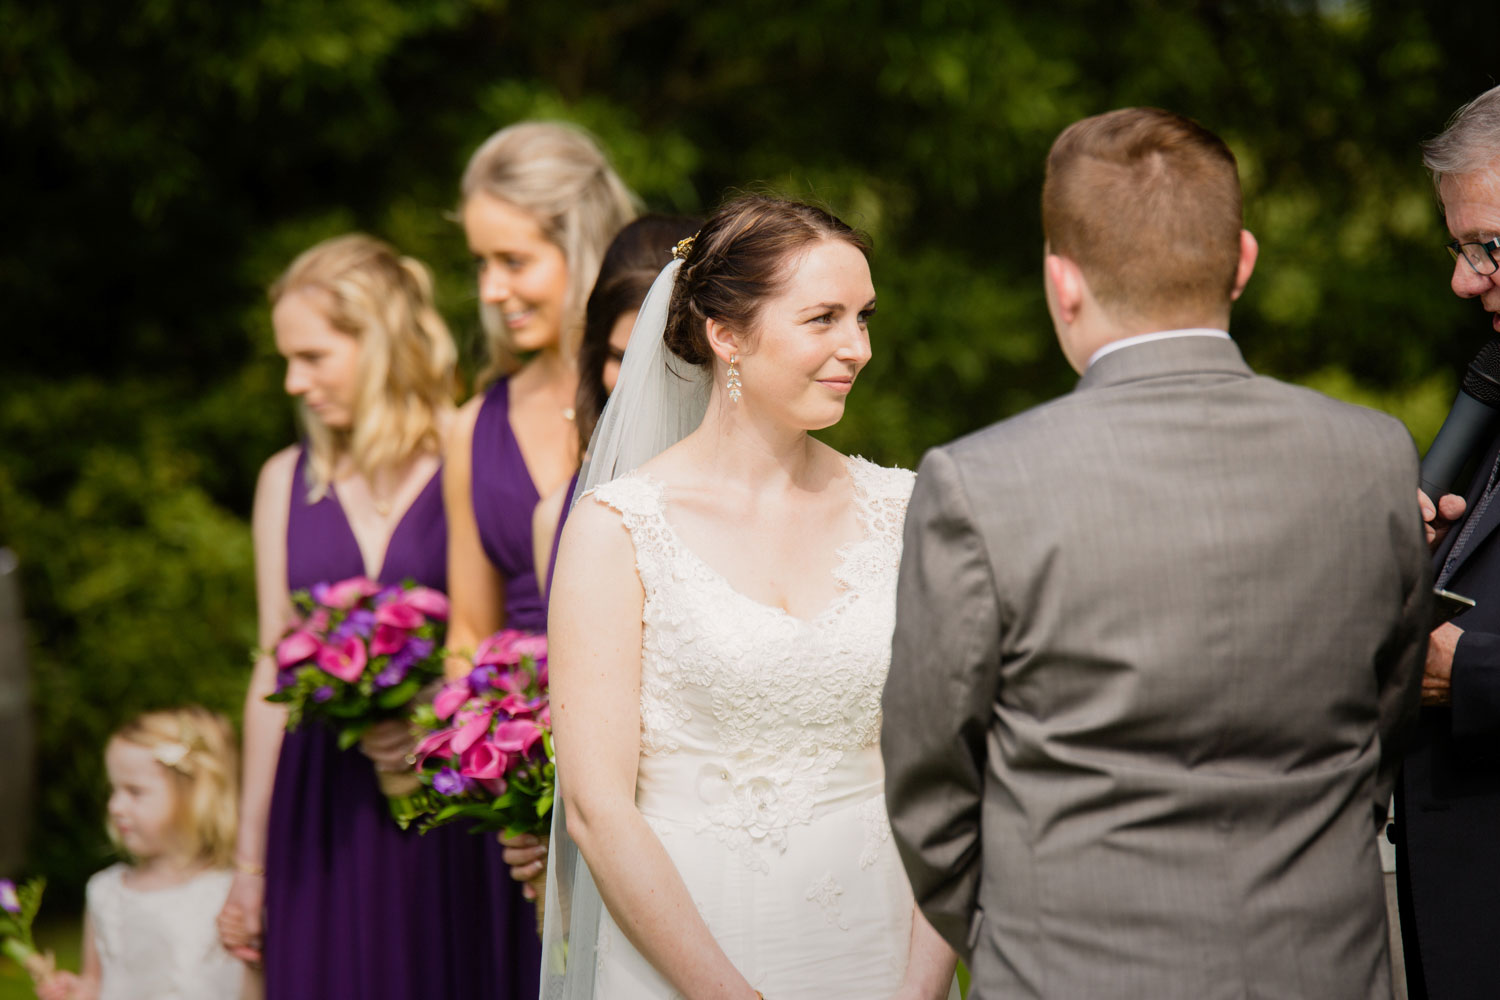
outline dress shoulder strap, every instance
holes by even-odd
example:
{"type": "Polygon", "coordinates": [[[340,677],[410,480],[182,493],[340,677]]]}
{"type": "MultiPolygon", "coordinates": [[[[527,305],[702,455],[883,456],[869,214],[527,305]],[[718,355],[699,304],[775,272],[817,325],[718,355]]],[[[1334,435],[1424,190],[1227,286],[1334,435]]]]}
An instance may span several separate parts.
{"type": "Polygon", "coordinates": [[[910,470],[893,467],[883,467],[858,456],[849,458],[849,469],[854,485],[855,502],[872,535],[900,538],[907,508],[916,481],[916,474],[910,470]]]}
{"type": "Polygon", "coordinates": [[[637,568],[648,598],[670,578],[672,562],[678,553],[675,534],[667,523],[663,508],[665,487],[661,481],[638,471],[593,488],[580,499],[592,498],[619,513],[635,547],[637,568]]]}

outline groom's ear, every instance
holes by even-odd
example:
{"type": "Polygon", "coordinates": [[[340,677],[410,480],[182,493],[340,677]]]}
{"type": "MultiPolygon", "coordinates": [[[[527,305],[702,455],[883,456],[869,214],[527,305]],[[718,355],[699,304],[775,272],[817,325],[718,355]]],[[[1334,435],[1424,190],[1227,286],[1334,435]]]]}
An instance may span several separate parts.
{"type": "Polygon", "coordinates": [[[706,337],[710,350],[726,365],[732,356],[746,353],[742,337],[729,327],[710,316],[706,321],[705,327],[706,337]]]}
{"type": "Polygon", "coordinates": [[[1055,310],[1054,321],[1066,325],[1072,325],[1076,320],[1087,295],[1085,279],[1078,265],[1069,258],[1049,252],[1044,259],[1044,270],[1048,293],[1049,303],[1055,310]]]}

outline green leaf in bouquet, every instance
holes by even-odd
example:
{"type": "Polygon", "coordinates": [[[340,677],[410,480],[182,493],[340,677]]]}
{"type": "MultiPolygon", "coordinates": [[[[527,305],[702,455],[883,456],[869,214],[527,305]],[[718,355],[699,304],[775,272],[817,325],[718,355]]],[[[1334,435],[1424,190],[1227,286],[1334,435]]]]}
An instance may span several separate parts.
{"type": "Polygon", "coordinates": [[[338,733],[337,742],[339,749],[348,750],[357,744],[366,727],[357,725],[341,727],[338,733]]]}
{"type": "Polygon", "coordinates": [[[400,683],[376,695],[374,699],[376,705],[383,709],[392,710],[399,709],[414,699],[420,689],[420,679],[416,677],[408,677],[400,683]]]}
{"type": "Polygon", "coordinates": [[[362,703],[364,699],[356,699],[346,700],[340,699],[326,703],[324,710],[329,715],[336,718],[347,719],[357,718],[365,713],[367,707],[362,703]]]}
{"type": "Polygon", "coordinates": [[[552,808],[553,802],[553,796],[550,792],[538,798],[535,804],[537,817],[541,818],[547,815],[552,808]]]}

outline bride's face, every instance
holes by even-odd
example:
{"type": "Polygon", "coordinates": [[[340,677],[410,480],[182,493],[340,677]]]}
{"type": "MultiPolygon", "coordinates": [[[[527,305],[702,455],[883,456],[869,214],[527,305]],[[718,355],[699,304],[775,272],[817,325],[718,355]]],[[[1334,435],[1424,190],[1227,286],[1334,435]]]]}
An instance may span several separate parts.
{"type": "MultiPolygon", "coordinates": [[[[857,375],[871,357],[868,321],[875,308],[875,294],[867,261],[858,249],[840,240],[826,240],[814,245],[792,264],[792,271],[779,294],[767,299],[758,312],[752,344],[740,354],[738,365],[744,392],[741,405],[772,413],[798,429],[815,430],[831,426],[841,418],[857,375]]],[[[721,364],[718,377],[723,383],[725,370],[721,364]]]]}

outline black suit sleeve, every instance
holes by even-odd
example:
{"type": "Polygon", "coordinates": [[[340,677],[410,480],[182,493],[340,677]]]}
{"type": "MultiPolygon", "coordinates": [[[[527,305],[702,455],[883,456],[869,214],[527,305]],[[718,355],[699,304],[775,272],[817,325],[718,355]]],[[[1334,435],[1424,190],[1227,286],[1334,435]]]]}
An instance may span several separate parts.
{"type": "Polygon", "coordinates": [[[1466,630],[1458,641],[1453,659],[1451,681],[1452,713],[1452,732],[1455,737],[1470,738],[1500,735],[1500,634],[1466,630]]]}

